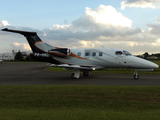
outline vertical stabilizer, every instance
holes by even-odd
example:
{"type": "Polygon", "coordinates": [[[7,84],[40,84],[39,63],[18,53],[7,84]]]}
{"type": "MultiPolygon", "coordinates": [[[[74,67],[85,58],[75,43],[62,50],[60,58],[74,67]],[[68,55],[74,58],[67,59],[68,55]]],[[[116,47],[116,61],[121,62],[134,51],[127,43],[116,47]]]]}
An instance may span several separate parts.
{"type": "Polygon", "coordinates": [[[40,43],[43,44],[44,44],[44,45],[41,45],[41,47],[37,47],[36,44],[42,42],[43,42],[38,36],[36,32],[21,31],[17,30],[13,30],[6,28],[1,30],[4,31],[16,33],[20,33],[18,34],[24,35],[24,38],[25,36],[34,54],[35,53],[46,53],[47,51],[45,49],[46,45],[45,47],[45,44],[45,43],[40,43]]]}
{"type": "Polygon", "coordinates": [[[32,58],[37,61],[49,62],[51,63],[58,64],[59,62],[54,59],[53,58],[52,56],[48,55],[48,50],[54,49],[56,48],[43,42],[38,36],[36,32],[21,31],[19,30],[13,30],[6,28],[1,30],[4,31],[16,33],[18,33],[22,35],[24,35],[24,38],[25,36],[33,52],[31,55],[32,58]]]}

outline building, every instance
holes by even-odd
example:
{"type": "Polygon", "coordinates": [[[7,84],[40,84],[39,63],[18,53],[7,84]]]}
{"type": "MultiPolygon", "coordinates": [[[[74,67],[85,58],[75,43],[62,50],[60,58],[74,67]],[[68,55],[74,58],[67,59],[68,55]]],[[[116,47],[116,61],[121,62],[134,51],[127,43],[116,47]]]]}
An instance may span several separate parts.
{"type": "Polygon", "coordinates": [[[11,53],[4,53],[0,54],[0,60],[14,60],[14,55],[11,53]]]}
{"type": "Polygon", "coordinates": [[[158,57],[156,56],[151,56],[147,57],[147,59],[158,59],[158,57]]]}

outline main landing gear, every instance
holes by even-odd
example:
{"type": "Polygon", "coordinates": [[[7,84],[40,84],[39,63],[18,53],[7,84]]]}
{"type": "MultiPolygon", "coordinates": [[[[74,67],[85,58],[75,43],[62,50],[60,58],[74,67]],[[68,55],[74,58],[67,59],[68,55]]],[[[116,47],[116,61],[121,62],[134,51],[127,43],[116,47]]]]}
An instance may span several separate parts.
{"type": "Polygon", "coordinates": [[[78,79],[80,76],[80,70],[76,70],[71,74],[71,78],[74,79],[78,79]]]}
{"type": "MultiPolygon", "coordinates": [[[[78,79],[80,76],[80,70],[76,70],[71,74],[71,78],[74,79],[78,79]]],[[[91,72],[83,72],[83,76],[86,77],[88,77],[90,73],[91,72]]]]}
{"type": "Polygon", "coordinates": [[[139,79],[139,76],[136,70],[135,69],[134,75],[134,79],[137,80],[139,79]]]}
{"type": "Polygon", "coordinates": [[[84,77],[88,77],[90,73],[91,72],[83,72],[83,75],[84,77]]]}

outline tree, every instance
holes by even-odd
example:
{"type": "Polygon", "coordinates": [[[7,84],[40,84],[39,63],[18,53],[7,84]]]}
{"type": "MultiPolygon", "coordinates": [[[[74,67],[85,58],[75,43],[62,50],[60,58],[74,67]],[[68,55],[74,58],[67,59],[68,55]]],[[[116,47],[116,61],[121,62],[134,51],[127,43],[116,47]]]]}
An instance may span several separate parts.
{"type": "Polygon", "coordinates": [[[33,61],[33,60],[30,55],[27,55],[26,60],[27,61],[33,61]]]}
{"type": "Polygon", "coordinates": [[[22,59],[23,57],[21,52],[19,50],[15,56],[14,60],[17,61],[22,61],[22,59]]]}
{"type": "Polygon", "coordinates": [[[145,59],[147,59],[148,56],[149,58],[149,56],[148,52],[146,52],[143,54],[145,59]]]}

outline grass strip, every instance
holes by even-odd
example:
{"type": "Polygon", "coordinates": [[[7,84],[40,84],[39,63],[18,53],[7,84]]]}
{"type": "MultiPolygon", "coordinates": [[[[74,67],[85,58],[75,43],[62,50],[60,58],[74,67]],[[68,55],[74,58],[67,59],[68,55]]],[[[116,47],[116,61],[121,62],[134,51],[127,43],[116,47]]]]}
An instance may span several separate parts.
{"type": "Polygon", "coordinates": [[[45,85],[28,85],[16,86],[4,85],[0,87],[0,119],[3,120],[22,120],[20,119],[27,120],[33,120],[31,119],[38,120],[52,119],[63,120],[81,120],[83,119],[88,120],[92,119],[93,120],[101,119],[118,120],[116,119],[123,120],[127,119],[133,120],[138,119],[142,120],[143,119],[147,120],[154,119],[160,119],[160,87],[129,87],[117,86],[119,87],[113,86],[67,86],[45,85]]]}

